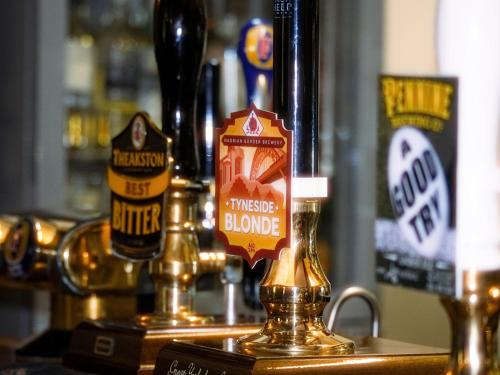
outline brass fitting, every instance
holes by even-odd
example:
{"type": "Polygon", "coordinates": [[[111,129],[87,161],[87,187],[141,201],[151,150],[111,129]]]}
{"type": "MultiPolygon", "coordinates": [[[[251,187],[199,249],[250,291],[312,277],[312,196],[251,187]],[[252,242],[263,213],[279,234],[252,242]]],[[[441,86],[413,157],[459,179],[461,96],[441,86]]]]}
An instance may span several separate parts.
{"type": "Polygon", "coordinates": [[[46,282],[50,280],[54,281],[56,277],[53,271],[53,267],[58,245],[65,233],[71,229],[78,222],[68,219],[54,219],[49,216],[27,215],[19,215],[12,218],[2,226],[2,235],[6,235],[2,246],[4,259],[7,267],[7,273],[9,278],[19,281],[39,281],[46,282]]]}
{"type": "Polygon", "coordinates": [[[134,294],[136,289],[139,275],[143,262],[131,262],[115,257],[110,246],[110,224],[108,218],[101,218],[87,221],[78,225],[65,235],[58,249],[56,258],[58,272],[64,286],[76,295],[85,296],[93,294],[107,295],[112,294],[134,294]]]}
{"type": "Polygon", "coordinates": [[[109,220],[102,218],[80,222],[68,219],[54,218],[49,215],[35,215],[4,216],[0,221],[0,230],[7,233],[2,247],[11,279],[2,281],[7,287],[33,289],[42,289],[50,291],[50,328],[71,330],[83,319],[129,319],[136,314],[135,291],[141,264],[124,261],[115,257],[111,252],[110,243],[110,229],[109,220]]]}
{"type": "Polygon", "coordinates": [[[138,315],[136,323],[149,327],[174,325],[202,324],[212,322],[214,318],[197,315],[193,310],[193,289],[196,278],[200,273],[200,264],[199,247],[196,229],[198,195],[203,185],[184,179],[172,179],[168,194],[166,209],[167,221],[166,225],[165,248],[163,255],[149,263],[149,269],[155,285],[155,312],[151,314],[138,315]]]}
{"type": "Polygon", "coordinates": [[[462,298],[456,299],[449,297],[442,297],[441,301],[450,317],[452,339],[450,359],[446,375],[489,375],[500,373],[497,356],[497,331],[500,308],[500,272],[496,271],[485,272],[467,271],[464,275],[464,289],[462,298]]]}
{"type": "Polygon", "coordinates": [[[279,260],[274,260],[261,282],[260,299],[266,310],[268,315],[264,328],[257,334],[241,338],[236,345],[242,353],[257,355],[307,355],[330,354],[349,354],[354,352],[354,342],[329,332],[325,326],[322,317],[323,311],[330,298],[331,286],[322,269],[316,247],[316,231],[320,210],[320,200],[304,200],[294,199],[292,203],[292,212],[293,218],[291,247],[283,250],[279,260]]]}
{"type": "Polygon", "coordinates": [[[112,294],[102,295],[94,293],[86,296],[78,296],[72,293],[57,291],[50,294],[50,329],[72,330],[80,323],[85,320],[96,320],[101,319],[122,321],[131,319],[136,313],[136,308],[135,295],[131,294],[112,294]]]}

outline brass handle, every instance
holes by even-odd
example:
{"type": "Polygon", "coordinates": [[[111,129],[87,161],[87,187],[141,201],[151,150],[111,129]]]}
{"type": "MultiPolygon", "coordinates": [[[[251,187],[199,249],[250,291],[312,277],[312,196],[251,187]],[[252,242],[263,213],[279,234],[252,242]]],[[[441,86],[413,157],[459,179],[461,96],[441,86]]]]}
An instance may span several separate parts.
{"type": "Polygon", "coordinates": [[[199,268],[200,274],[207,273],[218,273],[223,271],[226,265],[226,253],[223,251],[203,251],[199,253],[199,268]]]}
{"type": "Polygon", "coordinates": [[[440,299],[448,315],[451,325],[451,350],[448,367],[445,373],[451,375],[465,374],[472,375],[500,374],[497,350],[497,334],[500,310],[500,295],[499,291],[500,279],[500,272],[497,270],[485,271],[467,270],[462,272],[463,295],[458,299],[443,295],[440,299]]]}
{"type": "Polygon", "coordinates": [[[78,295],[88,295],[94,293],[105,293],[128,292],[136,289],[140,270],[143,264],[142,262],[133,262],[120,259],[113,255],[111,250],[109,218],[100,218],[86,221],[76,226],[63,237],[56,256],[57,266],[62,282],[70,291],[78,295]]]}
{"type": "Polygon", "coordinates": [[[341,291],[337,297],[333,300],[330,314],[327,325],[328,329],[333,331],[339,311],[344,303],[349,299],[357,297],[365,301],[369,306],[371,313],[371,319],[372,331],[371,336],[378,337],[380,329],[380,309],[375,295],[365,288],[358,286],[350,286],[341,291]]]}
{"type": "Polygon", "coordinates": [[[2,245],[3,258],[6,264],[9,278],[18,280],[41,281],[52,281],[51,265],[61,238],[70,228],[76,224],[76,220],[59,218],[48,215],[40,215],[28,214],[19,216],[6,223],[11,225],[3,238],[2,245]]]}

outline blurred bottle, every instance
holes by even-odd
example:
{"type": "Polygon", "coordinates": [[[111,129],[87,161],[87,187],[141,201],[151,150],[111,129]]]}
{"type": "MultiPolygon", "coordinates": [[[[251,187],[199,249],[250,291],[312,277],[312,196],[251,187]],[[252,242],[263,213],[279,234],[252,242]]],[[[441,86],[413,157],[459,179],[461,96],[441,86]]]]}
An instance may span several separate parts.
{"type": "Polygon", "coordinates": [[[93,102],[93,92],[97,66],[97,51],[95,34],[92,33],[89,27],[91,18],[91,9],[88,2],[73,0],[71,4],[69,31],[66,41],[65,56],[65,103],[67,115],[66,127],[63,141],[68,150],[67,154],[68,160],[68,174],[67,197],[71,197],[69,201],[71,208],[77,207],[80,209],[95,208],[99,192],[92,188],[88,180],[86,164],[83,160],[88,160],[89,156],[86,152],[93,146],[96,128],[96,109],[93,102]]]}
{"type": "Polygon", "coordinates": [[[68,112],[67,117],[67,128],[64,137],[64,143],[67,147],[77,149],[87,147],[89,140],[86,119],[92,109],[92,92],[96,66],[96,47],[95,38],[86,27],[90,14],[90,10],[88,4],[82,1],[74,1],[70,15],[69,28],[69,34],[66,40],[65,53],[65,64],[66,68],[64,78],[65,96],[64,101],[68,112]]]}
{"type": "MultiPolygon", "coordinates": [[[[127,0],[113,0],[106,2],[108,5],[104,10],[100,18],[100,26],[97,43],[98,51],[98,61],[94,91],[94,102],[97,107],[107,111],[114,111],[119,112],[124,116],[134,114],[138,108],[136,102],[138,98],[140,71],[140,49],[143,43],[139,30],[129,22],[129,5],[127,0]]],[[[120,122],[111,124],[113,135],[125,125],[120,122]]]]}
{"type": "Polygon", "coordinates": [[[66,44],[65,98],[67,112],[66,129],[63,140],[67,150],[68,164],[67,203],[68,207],[78,211],[105,212],[109,210],[108,194],[105,174],[111,138],[120,132],[139,108],[149,112],[159,122],[160,103],[152,43],[150,35],[151,27],[152,0],[113,0],[104,2],[99,0],[71,0],[69,31],[66,44]]]}

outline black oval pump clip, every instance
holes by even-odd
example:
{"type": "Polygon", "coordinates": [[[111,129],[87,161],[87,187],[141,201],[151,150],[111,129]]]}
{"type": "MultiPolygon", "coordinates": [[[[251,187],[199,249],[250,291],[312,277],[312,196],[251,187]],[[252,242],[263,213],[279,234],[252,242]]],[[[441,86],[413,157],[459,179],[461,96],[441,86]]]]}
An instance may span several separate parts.
{"type": "Polygon", "coordinates": [[[122,259],[139,261],[152,259],[162,254],[163,248],[166,192],[170,181],[171,167],[172,163],[170,153],[171,142],[156,126],[150,117],[144,112],[139,112],[134,115],[129,123],[122,132],[112,139],[112,149],[107,176],[108,182],[111,192],[111,245],[114,254],[122,259]]]}

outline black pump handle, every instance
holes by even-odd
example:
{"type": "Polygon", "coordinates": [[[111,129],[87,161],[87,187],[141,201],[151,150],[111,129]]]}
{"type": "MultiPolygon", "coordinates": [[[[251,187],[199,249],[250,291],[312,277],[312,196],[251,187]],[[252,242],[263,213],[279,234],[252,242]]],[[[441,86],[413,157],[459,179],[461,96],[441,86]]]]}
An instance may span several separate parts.
{"type": "Polygon", "coordinates": [[[154,43],[162,96],[162,131],[173,140],[173,147],[174,167],[173,176],[183,178],[196,178],[199,170],[199,161],[195,129],[196,111],[196,98],[202,60],[206,42],[206,14],[204,0],[155,0],[154,13],[154,43]]]}

